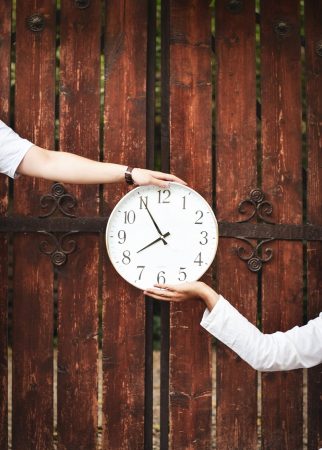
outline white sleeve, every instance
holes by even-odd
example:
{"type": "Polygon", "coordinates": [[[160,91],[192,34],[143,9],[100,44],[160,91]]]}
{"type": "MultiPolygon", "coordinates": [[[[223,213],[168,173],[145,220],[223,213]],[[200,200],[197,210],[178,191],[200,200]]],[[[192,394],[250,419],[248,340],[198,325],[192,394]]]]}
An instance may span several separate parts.
{"type": "Polygon", "coordinates": [[[261,371],[277,371],[311,367],[317,365],[322,362],[322,312],[316,319],[309,321],[307,325],[300,327],[297,326],[285,332],[278,332],[271,334],[263,334],[243,316],[226,300],[221,295],[215,307],[210,312],[206,310],[201,321],[201,325],[210,333],[237,353],[243,359],[255,369],[261,371]]]}
{"type": "Polygon", "coordinates": [[[27,152],[33,145],[33,143],[27,140],[22,138],[3,122],[0,120],[0,172],[7,175],[13,179],[16,175],[16,171],[19,165],[27,152]]]}

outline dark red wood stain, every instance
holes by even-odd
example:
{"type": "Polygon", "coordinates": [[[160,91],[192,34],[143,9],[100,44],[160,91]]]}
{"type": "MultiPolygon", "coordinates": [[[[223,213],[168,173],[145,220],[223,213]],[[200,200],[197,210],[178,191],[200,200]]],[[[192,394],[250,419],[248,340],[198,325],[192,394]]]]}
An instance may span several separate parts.
{"type": "MultiPolygon", "coordinates": [[[[81,450],[94,449],[97,441],[97,391],[98,373],[97,369],[98,349],[98,286],[99,240],[97,235],[89,233],[84,236],[70,237],[77,241],[77,251],[69,256],[68,263],[58,271],[58,305],[59,309],[58,332],[58,450],[76,449],[81,450]]],[[[62,2],[61,7],[60,92],[60,150],[73,152],[94,160],[99,160],[100,66],[100,0],[90,1],[88,8],[77,8],[82,3],[72,2],[62,2]]],[[[96,216],[98,212],[98,185],[86,186],[67,186],[67,190],[75,196],[78,203],[74,213],[80,216],[96,216]]]]}
{"type": "MultiPolygon", "coordinates": [[[[39,234],[17,234],[14,239],[14,286],[13,321],[13,409],[12,430],[13,434],[12,445],[13,450],[52,449],[53,423],[53,308],[52,297],[53,285],[52,266],[49,259],[38,251],[40,240],[39,234]]],[[[17,4],[16,51],[15,129],[20,135],[45,148],[54,148],[54,112],[55,22],[55,10],[52,1],[35,2],[31,13],[30,4],[19,0],[17,4]],[[37,33],[30,31],[26,25],[27,20],[34,11],[46,17],[46,25],[42,32],[37,33]]],[[[25,216],[41,214],[39,203],[40,196],[49,191],[50,183],[25,177],[15,180],[14,205],[15,214],[25,216]]]]}
{"type": "MultiPolygon", "coordinates": [[[[300,224],[302,220],[301,136],[301,100],[299,2],[291,0],[273,3],[261,2],[261,79],[262,101],[263,189],[273,206],[273,218],[276,223],[291,223],[300,224]]],[[[267,333],[286,330],[302,323],[302,270],[303,258],[302,243],[278,241],[272,244],[273,257],[263,273],[262,280],[262,317],[263,331],[267,333]]],[[[302,371],[293,371],[288,373],[267,373],[262,375],[262,448],[267,449],[302,448],[302,371]]]]}
{"type": "MultiPolygon", "coordinates": [[[[174,1],[170,1],[170,112],[169,116],[170,128],[170,163],[171,171],[188,182],[190,186],[198,191],[211,205],[212,201],[212,172],[211,135],[212,131],[211,112],[211,53],[210,10],[208,1],[200,1],[197,6],[195,1],[174,1]]],[[[204,309],[203,305],[197,301],[184,304],[172,304],[170,310],[170,448],[177,449],[181,448],[204,449],[210,448],[211,424],[211,357],[210,338],[201,328],[199,323],[204,309]]]]}
{"type": "MultiPolygon", "coordinates": [[[[322,44],[322,3],[316,0],[306,0],[305,9],[306,66],[307,86],[306,90],[307,106],[307,139],[308,161],[308,181],[307,197],[308,213],[307,222],[322,226],[322,166],[321,143],[321,131],[322,97],[316,93],[321,92],[322,84],[322,58],[317,51],[322,44]]],[[[308,371],[308,448],[313,449],[322,447],[322,366],[320,365],[308,371]]],[[[307,248],[308,280],[308,319],[314,319],[322,310],[322,279],[321,275],[322,263],[322,242],[309,242],[307,248]]]]}
{"type": "MultiPolygon", "coordinates": [[[[114,450],[127,449],[140,450],[144,449],[144,406],[145,342],[145,302],[142,293],[121,279],[107,260],[106,252],[104,244],[103,332],[103,449],[114,450]]],[[[105,72],[105,102],[104,157],[109,162],[145,168],[146,160],[146,94],[147,52],[147,24],[148,2],[124,1],[114,0],[106,3],[106,25],[105,48],[106,61],[105,72]]],[[[107,186],[104,190],[104,214],[110,213],[116,203],[127,191],[126,185],[119,184],[114,186],[107,186]]]]}
{"type": "MultiPolygon", "coordinates": [[[[8,321],[8,307],[7,303],[8,287],[8,236],[0,234],[0,400],[0,450],[7,450],[8,446],[8,421],[7,417],[8,409],[8,339],[7,333],[8,321]]],[[[0,34],[2,38],[0,57],[0,119],[9,124],[10,92],[10,58],[11,36],[11,1],[7,0],[0,3],[0,34]]],[[[8,207],[8,179],[3,174],[0,178],[0,217],[7,215],[8,207]]]]}
{"type": "MultiPolygon", "coordinates": [[[[217,1],[215,15],[216,23],[216,178],[216,209],[219,220],[234,222],[242,219],[237,210],[239,202],[249,197],[250,191],[257,187],[255,85],[255,1],[244,1],[240,11],[230,10],[226,1],[217,1]]],[[[250,449],[256,448],[257,435],[256,422],[256,372],[222,344],[217,346],[217,446],[219,450],[231,448],[250,449]]],[[[244,244],[232,239],[224,239],[220,241],[217,259],[218,273],[217,277],[219,291],[231,301],[235,307],[252,322],[256,324],[257,306],[257,276],[248,269],[246,264],[237,257],[235,248],[244,244]]]]}

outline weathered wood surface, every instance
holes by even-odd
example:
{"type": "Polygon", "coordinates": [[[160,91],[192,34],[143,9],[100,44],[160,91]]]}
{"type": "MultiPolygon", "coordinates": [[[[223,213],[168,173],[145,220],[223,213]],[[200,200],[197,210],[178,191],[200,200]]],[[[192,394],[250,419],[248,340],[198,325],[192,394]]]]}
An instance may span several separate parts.
{"type": "MultiPolygon", "coordinates": [[[[57,271],[58,299],[58,450],[76,449],[80,450],[95,449],[97,440],[97,425],[98,421],[97,392],[98,374],[97,370],[98,348],[98,290],[99,240],[96,234],[86,234],[86,236],[76,236],[77,250],[69,256],[68,263],[57,271]]],[[[80,8],[82,2],[61,2],[61,10],[60,87],[60,150],[79,154],[94,160],[99,160],[100,86],[100,0],[93,0],[87,8],[80,8]]],[[[98,212],[98,185],[84,186],[67,186],[68,192],[73,194],[77,200],[76,214],[82,216],[87,215],[96,216],[98,212]]],[[[75,237],[70,236],[66,242],[75,237]]]]}
{"type": "MultiPolygon", "coordinates": [[[[262,103],[262,168],[263,189],[273,207],[273,220],[277,223],[291,223],[300,224],[302,220],[301,127],[300,32],[299,2],[292,0],[285,0],[275,3],[261,2],[261,81],[262,103]]],[[[276,241],[269,246],[273,249],[273,258],[266,267],[262,277],[262,319],[263,331],[267,333],[286,330],[302,323],[303,299],[303,252],[301,243],[276,241]]],[[[294,371],[287,373],[266,373],[262,375],[262,449],[289,449],[302,448],[303,429],[302,378],[302,371],[294,371]]]]}
{"type": "MultiPolygon", "coordinates": [[[[212,132],[211,109],[212,102],[211,75],[211,51],[210,10],[208,1],[199,1],[197,7],[194,1],[183,1],[171,0],[170,5],[170,50],[169,97],[170,166],[171,172],[188,181],[190,186],[195,189],[212,205],[212,161],[211,140],[212,132]]],[[[169,383],[170,407],[170,440],[169,445],[171,449],[210,449],[211,427],[211,363],[210,338],[201,328],[199,324],[204,308],[199,302],[170,304],[170,379],[169,383]]]]}
{"type": "MultiPolygon", "coordinates": [[[[216,212],[219,220],[234,222],[241,219],[237,210],[239,202],[249,197],[250,191],[257,187],[255,86],[255,1],[244,1],[241,10],[230,9],[225,1],[216,2],[215,18],[216,22],[216,129],[216,212]]],[[[256,426],[257,412],[257,373],[252,369],[225,346],[217,345],[217,449],[255,449],[257,444],[257,430],[256,426]]],[[[236,248],[242,244],[232,239],[225,239],[220,241],[216,261],[218,269],[217,279],[219,291],[231,301],[235,307],[252,322],[256,324],[257,310],[257,276],[248,270],[247,265],[236,256],[236,248]]],[[[246,252],[250,251],[245,243],[246,252]]]]}
{"type": "MultiPolygon", "coordinates": [[[[49,258],[40,254],[38,249],[41,238],[32,234],[24,234],[14,237],[13,326],[13,384],[12,450],[35,450],[52,449],[53,443],[53,305],[52,301],[53,283],[52,266],[49,258]]],[[[17,0],[16,44],[15,129],[22,136],[43,147],[52,148],[54,144],[55,40],[55,9],[52,0],[36,2],[31,14],[29,3],[17,0]],[[36,11],[46,18],[46,24],[42,32],[33,32],[26,26],[29,16],[36,11]]],[[[39,199],[41,195],[49,190],[50,183],[25,177],[15,180],[14,213],[21,215],[40,215],[39,199]]]]}
{"type": "MultiPolygon", "coordinates": [[[[321,139],[322,129],[321,125],[322,109],[322,96],[316,94],[322,91],[322,32],[321,28],[322,18],[322,3],[317,0],[307,0],[305,4],[306,68],[306,89],[307,109],[306,113],[307,129],[308,170],[307,183],[307,222],[322,226],[322,170],[321,139]]],[[[322,366],[320,365],[308,371],[308,450],[322,447],[322,366]]],[[[322,263],[322,242],[309,242],[307,248],[308,282],[308,320],[317,317],[322,310],[322,279],[321,275],[322,263]]]]}
{"type": "MultiPolygon", "coordinates": [[[[104,255],[103,320],[103,449],[116,450],[123,448],[142,450],[144,446],[144,408],[145,404],[144,391],[145,361],[145,301],[142,293],[121,279],[104,255]]],[[[146,167],[146,110],[147,56],[147,23],[148,1],[138,2],[134,0],[126,2],[113,0],[106,4],[105,66],[104,157],[106,161],[137,167],[146,167]]],[[[104,187],[104,214],[110,213],[116,203],[127,190],[126,184],[104,187]]]]}
{"type": "MultiPolygon", "coordinates": [[[[256,124],[255,33],[255,0],[235,1],[215,0],[215,97],[211,97],[210,9],[206,0],[162,0],[162,170],[171,171],[185,179],[210,202],[215,198],[215,212],[227,235],[221,241],[216,259],[218,290],[255,324],[259,317],[265,332],[288,329],[303,322],[303,285],[307,293],[307,319],[316,317],[322,309],[321,284],[322,242],[309,242],[303,259],[302,239],[315,237],[321,222],[321,32],[322,12],[319,0],[305,0],[305,96],[307,139],[301,135],[301,90],[300,1],[260,2],[261,55],[259,69],[261,73],[261,121],[256,124]],[[273,257],[258,278],[236,255],[236,248],[244,244],[230,237],[244,231],[237,208],[259,181],[273,208],[272,218],[279,226],[252,223],[251,233],[259,233],[262,240],[271,232],[279,238],[271,244],[273,257]],[[303,182],[301,173],[307,149],[307,204],[302,208],[303,182]],[[303,282],[302,261],[307,260],[307,289],[303,282]],[[256,145],[256,127],[261,128],[262,149],[256,145]],[[212,113],[216,118],[214,141],[212,146],[212,113]],[[310,225],[299,230],[303,216],[310,225]]],[[[39,197],[50,192],[51,183],[22,177],[14,181],[13,224],[26,228],[9,230],[13,235],[14,278],[13,330],[13,450],[53,450],[53,292],[57,285],[58,305],[58,450],[94,450],[97,445],[97,368],[98,300],[103,293],[103,449],[152,450],[152,379],[151,338],[152,302],[146,304],[141,293],[120,279],[107,260],[103,241],[100,254],[98,234],[116,202],[128,191],[126,185],[65,187],[77,198],[76,216],[83,217],[82,232],[65,240],[77,240],[77,250],[69,256],[68,263],[56,271],[55,286],[50,258],[37,250],[44,237],[33,232],[41,212],[39,197]],[[91,232],[92,221],[101,213],[91,232]]],[[[55,148],[55,42],[60,45],[59,84],[59,148],[99,160],[99,143],[104,141],[104,160],[134,166],[153,166],[154,51],[153,26],[154,2],[119,1],[99,2],[62,2],[60,14],[56,14],[52,0],[25,2],[17,0],[17,43],[11,56],[16,63],[15,111],[9,111],[10,87],[11,0],[3,0],[0,5],[0,119],[10,124],[9,113],[19,134],[46,148],[55,148]],[[104,126],[100,131],[100,49],[102,29],[105,33],[105,81],[104,126]],[[31,32],[27,20],[35,13],[44,16],[44,31],[31,32]]],[[[211,385],[210,340],[199,324],[203,309],[201,305],[162,305],[163,336],[162,340],[161,449],[211,449],[211,385]]],[[[257,422],[256,373],[220,343],[217,347],[217,376],[216,449],[257,449],[257,422]]],[[[302,448],[302,371],[262,375],[262,408],[261,429],[263,450],[292,450],[302,448]]],[[[8,225],[0,235],[0,450],[8,450],[7,412],[8,240],[8,225]]],[[[321,366],[308,371],[308,450],[322,447],[321,366]]],[[[51,232],[58,226],[60,234],[76,228],[79,222],[60,215],[46,220],[46,230],[51,232]]],[[[8,179],[0,176],[0,216],[12,214],[8,200],[8,179]]]]}
{"type": "MultiPolygon", "coordinates": [[[[0,450],[8,450],[8,345],[8,242],[8,238],[7,234],[0,234],[0,450]]],[[[10,105],[10,59],[11,37],[11,0],[7,0],[0,3],[0,15],[1,19],[0,24],[1,47],[0,58],[0,120],[9,123],[10,105]]],[[[3,174],[0,178],[0,221],[7,215],[8,209],[8,179],[3,174]]]]}

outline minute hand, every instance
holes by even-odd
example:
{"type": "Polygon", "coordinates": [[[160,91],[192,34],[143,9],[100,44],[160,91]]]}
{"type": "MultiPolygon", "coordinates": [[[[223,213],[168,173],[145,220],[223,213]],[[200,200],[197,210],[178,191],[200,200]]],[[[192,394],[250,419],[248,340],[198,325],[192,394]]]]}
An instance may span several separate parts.
{"type": "MultiPolygon", "coordinates": [[[[144,204],[149,215],[152,221],[160,236],[163,238],[164,236],[159,228],[152,215],[148,208],[146,202],[145,204],[143,200],[143,204],[144,204]]],[[[165,243],[164,239],[163,240],[165,243]]]]}

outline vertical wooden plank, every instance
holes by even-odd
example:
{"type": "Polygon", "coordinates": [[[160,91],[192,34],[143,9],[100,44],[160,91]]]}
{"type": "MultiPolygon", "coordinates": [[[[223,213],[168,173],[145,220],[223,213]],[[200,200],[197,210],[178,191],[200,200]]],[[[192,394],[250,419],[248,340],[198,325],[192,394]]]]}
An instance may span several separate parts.
{"type": "MultiPolygon", "coordinates": [[[[306,73],[307,113],[307,144],[308,156],[307,199],[307,222],[322,226],[322,160],[321,143],[322,129],[321,125],[322,109],[322,96],[316,94],[322,91],[322,3],[317,0],[307,0],[305,4],[306,73]]],[[[322,447],[322,364],[308,371],[308,448],[311,450],[322,447]]],[[[322,310],[322,280],[321,276],[322,260],[322,242],[309,242],[307,249],[308,279],[308,319],[316,318],[322,310]]]]}
{"type": "MultiPolygon", "coordinates": [[[[215,53],[217,61],[216,74],[216,210],[219,220],[233,222],[241,219],[237,210],[239,202],[248,198],[251,190],[257,187],[256,136],[256,107],[255,58],[255,2],[251,0],[243,2],[228,2],[220,0],[216,2],[215,19],[215,53]]],[[[218,343],[217,350],[217,374],[216,378],[217,388],[217,449],[255,449],[257,444],[257,431],[256,427],[257,411],[257,381],[256,372],[226,347],[218,343]]],[[[219,244],[217,259],[218,273],[217,278],[219,291],[231,301],[234,306],[252,322],[256,324],[257,310],[257,275],[249,271],[247,265],[236,256],[236,248],[244,245],[239,241],[224,238],[219,244]]]]}
{"type": "MultiPolygon", "coordinates": [[[[170,92],[170,0],[163,0],[161,6],[161,170],[168,173],[170,169],[170,124],[169,120],[170,92]]],[[[160,351],[160,450],[168,450],[169,446],[169,362],[170,340],[170,305],[166,302],[161,302],[160,307],[161,334],[160,351]]]]}
{"type": "MultiPolygon", "coordinates": [[[[142,450],[144,446],[144,391],[145,337],[145,305],[142,293],[129,285],[117,275],[109,262],[105,267],[103,296],[103,449],[116,450],[128,448],[132,450],[142,450]]],[[[104,152],[106,161],[144,168],[146,160],[146,93],[147,51],[147,1],[138,2],[134,0],[126,1],[113,0],[106,3],[106,29],[105,50],[106,60],[105,75],[106,79],[105,90],[105,135],[104,152]]],[[[109,186],[104,190],[105,208],[104,214],[110,212],[115,204],[127,190],[125,185],[109,186]]]]}
{"type": "MultiPolygon", "coordinates": [[[[146,92],[147,99],[146,108],[146,129],[147,159],[146,164],[149,169],[153,169],[155,160],[154,156],[155,144],[155,98],[156,42],[156,0],[150,0],[148,4],[147,43],[147,71],[146,92]]],[[[145,404],[144,413],[145,417],[144,424],[144,450],[150,450],[153,445],[153,327],[154,299],[146,298],[146,321],[145,330],[146,334],[145,351],[145,404]]]]}
{"type": "MultiPolygon", "coordinates": [[[[212,201],[211,108],[211,35],[210,24],[211,20],[209,2],[202,0],[197,3],[192,0],[183,1],[173,0],[170,4],[170,94],[169,114],[171,171],[189,182],[190,187],[196,189],[211,205],[212,201]]],[[[171,304],[170,309],[170,448],[210,449],[211,425],[211,353],[210,338],[201,328],[199,323],[203,310],[203,305],[193,302],[187,304],[171,304]]],[[[208,273],[207,281],[211,281],[208,273]]]]}
{"type": "MultiPolygon", "coordinates": [[[[52,449],[53,421],[53,353],[52,349],[53,329],[53,317],[52,296],[53,282],[51,262],[48,257],[40,254],[38,250],[40,239],[36,234],[18,234],[14,239],[14,285],[13,318],[13,431],[12,450],[52,449]]],[[[55,31],[55,7],[51,0],[29,2],[17,0],[16,58],[15,128],[20,135],[43,147],[53,148],[54,141],[55,31]],[[32,14],[38,14],[44,19],[44,27],[42,31],[32,31],[27,27],[28,20],[32,14]]],[[[40,215],[39,199],[42,193],[48,193],[49,183],[24,177],[15,181],[14,212],[18,215],[40,215]]]]}
{"type": "MultiPolygon", "coordinates": [[[[7,450],[8,446],[8,306],[7,302],[8,294],[8,237],[4,234],[0,234],[0,400],[0,450],[7,450]]],[[[7,0],[0,3],[0,40],[1,44],[0,61],[0,119],[9,124],[10,100],[10,71],[11,29],[11,0],[7,0]]],[[[8,209],[8,178],[3,175],[0,178],[0,217],[7,215],[8,209]]]]}
{"type": "MultiPolygon", "coordinates": [[[[98,348],[97,344],[98,326],[98,275],[99,249],[98,236],[91,234],[75,237],[77,244],[77,251],[70,255],[67,264],[58,270],[58,431],[58,446],[60,450],[71,449],[86,450],[96,448],[97,418],[97,392],[98,372],[97,368],[98,348]]],[[[82,2],[61,2],[60,94],[60,150],[73,152],[98,161],[99,155],[100,98],[100,0],[92,0],[86,8],[82,2]]],[[[98,185],[84,186],[67,186],[68,192],[73,194],[77,200],[76,215],[87,216],[96,216],[98,212],[98,185]]]]}
{"type": "MultiPolygon", "coordinates": [[[[278,223],[289,223],[300,224],[302,220],[301,138],[301,111],[300,48],[299,1],[283,0],[275,3],[261,1],[261,77],[262,101],[263,189],[273,206],[274,220],[278,223]]],[[[296,325],[300,325],[302,320],[302,299],[303,295],[302,270],[302,243],[279,241],[272,244],[273,258],[263,271],[262,284],[262,323],[264,332],[284,331],[296,325]]],[[[262,375],[262,417],[263,449],[287,449],[302,448],[302,371],[295,371],[288,373],[267,373],[262,375]]]]}

